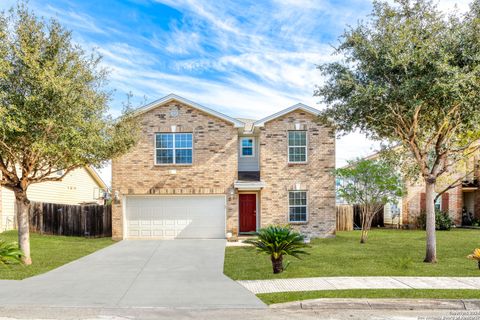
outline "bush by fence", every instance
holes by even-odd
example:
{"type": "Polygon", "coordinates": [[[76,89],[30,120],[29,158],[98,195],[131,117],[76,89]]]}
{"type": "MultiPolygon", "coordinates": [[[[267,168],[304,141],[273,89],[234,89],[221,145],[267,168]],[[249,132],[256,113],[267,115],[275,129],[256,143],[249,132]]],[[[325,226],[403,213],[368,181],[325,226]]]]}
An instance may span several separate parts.
{"type": "Polygon", "coordinates": [[[30,231],[47,234],[70,236],[103,237],[111,237],[112,231],[111,206],[95,205],[70,205],[46,203],[36,202],[32,202],[30,209],[30,231]]]}

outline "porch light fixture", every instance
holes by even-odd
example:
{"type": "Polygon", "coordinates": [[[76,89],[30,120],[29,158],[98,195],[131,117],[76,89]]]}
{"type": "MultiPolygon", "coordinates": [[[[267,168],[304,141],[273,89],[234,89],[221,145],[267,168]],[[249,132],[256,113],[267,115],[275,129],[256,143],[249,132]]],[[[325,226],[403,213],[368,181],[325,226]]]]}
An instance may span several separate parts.
{"type": "Polygon", "coordinates": [[[295,190],[301,190],[301,183],[300,182],[296,182],[295,185],[295,190]]]}
{"type": "Polygon", "coordinates": [[[119,191],[115,191],[114,194],[114,198],[115,202],[118,202],[119,200],[119,191]]]}
{"type": "Polygon", "coordinates": [[[301,124],[299,123],[295,123],[295,130],[301,130],[301,124]]]}
{"type": "Polygon", "coordinates": [[[172,125],[171,128],[171,132],[176,132],[177,126],[176,125],[172,125]]]}

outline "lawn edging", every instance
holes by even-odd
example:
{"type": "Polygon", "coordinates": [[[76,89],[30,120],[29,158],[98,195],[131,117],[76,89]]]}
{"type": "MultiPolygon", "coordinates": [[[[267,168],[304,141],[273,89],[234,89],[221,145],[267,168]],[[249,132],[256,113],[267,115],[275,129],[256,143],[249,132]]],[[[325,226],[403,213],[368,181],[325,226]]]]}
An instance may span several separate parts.
{"type": "Polygon", "coordinates": [[[308,291],[286,292],[256,294],[258,298],[271,307],[286,308],[340,308],[337,304],[342,304],[341,308],[349,308],[350,304],[352,309],[361,308],[388,308],[392,307],[408,309],[408,305],[414,303],[417,307],[422,304],[433,305],[441,305],[440,301],[455,301],[455,305],[460,301],[467,301],[469,306],[473,308],[480,309],[480,290],[470,289],[350,289],[346,290],[330,290],[308,291]],[[393,300],[398,305],[392,305],[393,300]]]}

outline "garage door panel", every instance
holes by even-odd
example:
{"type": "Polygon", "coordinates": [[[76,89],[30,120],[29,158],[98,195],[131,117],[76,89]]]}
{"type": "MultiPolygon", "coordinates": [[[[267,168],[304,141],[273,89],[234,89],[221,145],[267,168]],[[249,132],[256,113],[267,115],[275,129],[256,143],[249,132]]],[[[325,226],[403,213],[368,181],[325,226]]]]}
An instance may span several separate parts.
{"type": "Polygon", "coordinates": [[[126,233],[129,238],[157,238],[162,239],[185,238],[225,238],[225,196],[159,196],[157,197],[127,197],[126,204],[126,222],[127,231],[126,233]]]}

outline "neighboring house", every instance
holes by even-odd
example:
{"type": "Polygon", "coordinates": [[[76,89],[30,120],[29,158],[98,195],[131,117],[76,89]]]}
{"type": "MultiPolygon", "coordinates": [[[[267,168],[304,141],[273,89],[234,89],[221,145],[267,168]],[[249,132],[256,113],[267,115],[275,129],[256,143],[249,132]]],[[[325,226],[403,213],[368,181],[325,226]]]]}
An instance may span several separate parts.
{"type": "MultiPolygon", "coordinates": [[[[457,226],[468,223],[466,219],[467,214],[470,218],[480,219],[480,160],[477,156],[471,158],[465,165],[457,168],[451,172],[448,179],[440,179],[437,183],[437,192],[441,192],[451,183],[458,179],[464,182],[442,194],[437,200],[435,204],[436,210],[447,211],[457,226]]],[[[425,186],[421,178],[418,181],[406,183],[406,194],[395,204],[387,204],[384,208],[384,222],[386,226],[395,226],[402,225],[411,228],[417,227],[417,218],[421,213],[426,211],[426,205],[425,186]]],[[[378,153],[365,158],[370,159],[378,158],[378,153]]]]}
{"type": "MultiPolygon", "coordinates": [[[[441,195],[436,201],[435,206],[437,210],[446,211],[454,221],[455,225],[460,226],[464,224],[469,224],[470,218],[480,219],[480,159],[474,156],[468,163],[465,168],[459,169],[455,172],[451,173],[452,178],[445,181],[438,181],[437,186],[438,192],[446,188],[450,180],[462,179],[463,183],[449,190],[441,195]],[[473,171],[470,175],[466,173],[473,171]],[[465,220],[466,216],[470,217],[465,220]]],[[[426,211],[426,200],[424,183],[418,182],[407,184],[407,193],[403,199],[403,224],[413,226],[416,224],[416,220],[420,213],[426,211]]]]}
{"type": "Polygon", "coordinates": [[[251,233],[270,224],[289,224],[310,237],[325,237],[335,234],[335,182],[332,173],[335,166],[335,138],[333,129],[320,124],[316,120],[319,111],[303,104],[298,104],[260,120],[236,119],[175,95],[171,94],[136,111],[141,127],[141,137],[138,143],[129,153],[112,161],[112,190],[114,197],[112,213],[114,238],[157,238],[161,239],[184,238],[228,238],[251,233]]]}
{"type": "MultiPolygon", "coordinates": [[[[50,203],[78,205],[78,204],[97,203],[103,203],[104,194],[107,189],[106,185],[99,176],[95,170],[89,167],[85,167],[71,171],[61,181],[51,182],[46,182],[30,185],[27,192],[28,197],[30,201],[50,203]]],[[[0,232],[15,228],[15,199],[13,191],[0,186],[0,232]]]]}

